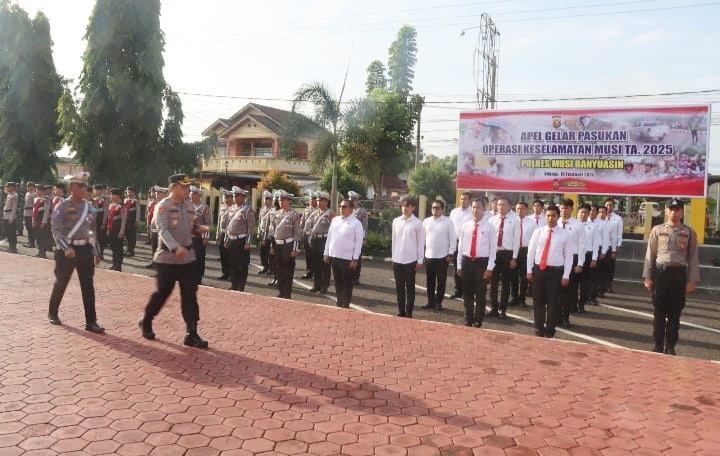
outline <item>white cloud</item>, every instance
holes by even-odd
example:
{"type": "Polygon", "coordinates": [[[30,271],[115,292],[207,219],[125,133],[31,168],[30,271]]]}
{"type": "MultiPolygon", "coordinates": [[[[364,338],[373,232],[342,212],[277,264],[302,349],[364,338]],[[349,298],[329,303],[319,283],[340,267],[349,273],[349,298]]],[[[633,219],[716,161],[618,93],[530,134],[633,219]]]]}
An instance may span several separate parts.
{"type": "Polygon", "coordinates": [[[585,33],[585,37],[591,41],[606,41],[618,38],[622,35],[622,31],[615,27],[606,27],[602,28],[592,29],[585,33]]]}
{"type": "Polygon", "coordinates": [[[650,42],[655,41],[660,37],[660,31],[654,30],[639,35],[631,39],[631,43],[637,44],[646,43],[650,42]]]}

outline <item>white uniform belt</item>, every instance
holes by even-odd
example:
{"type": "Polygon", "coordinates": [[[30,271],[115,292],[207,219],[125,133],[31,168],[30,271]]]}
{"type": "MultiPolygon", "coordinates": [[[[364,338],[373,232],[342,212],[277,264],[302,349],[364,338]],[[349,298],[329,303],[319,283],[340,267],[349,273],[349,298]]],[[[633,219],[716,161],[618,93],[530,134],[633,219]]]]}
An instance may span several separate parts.
{"type": "Polygon", "coordinates": [[[327,238],[327,233],[322,233],[324,234],[318,234],[312,235],[313,240],[314,239],[323,238],[327,238]]]}
{"type": "Polygon", "coordinates": [[[293,242],[294,240],[293,238],[289,238],[287,239],[282,240],[276,239],[275,242],[276,244],[281,245],[293,242]]]}
{"type": "Polygon", "coordinates": [[[227,235],[228,239],[233,240],[242,239],[247,237],[247,234],[242,234],[240,235],[227,235]]]}
{"type": "Polygon", "coordinates": [[[69,243],[72,245],[77,246],[81,246],[88,245],[89,242],[88,239],[82,239],[80,240],[71,240],[69,243]]]}

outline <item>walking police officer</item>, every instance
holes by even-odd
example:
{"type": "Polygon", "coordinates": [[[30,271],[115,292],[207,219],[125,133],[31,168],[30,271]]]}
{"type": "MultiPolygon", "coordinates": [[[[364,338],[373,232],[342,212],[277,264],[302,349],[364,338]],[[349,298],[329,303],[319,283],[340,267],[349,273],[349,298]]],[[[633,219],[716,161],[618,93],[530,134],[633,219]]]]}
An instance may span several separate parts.
{"type": "Polygon", "coordinates": [[[147,339],[155,339],[152,323],[153,319],[160,311],[172,291],[176,282],[179,282],[182,314],[187,327],[187,332],[184,339],[184,345],[200,348],[207,348],[209,344],[198,336],[197,323],[200,319],[197,298],[197,282],[196,257],[192,245],[192,237],[194,233],[208,232],[210,227],[196,225],[196,214],[194,206],[188,199],[191,180],[184,174],[169,176],[170,191],[171,195],[158,204],[155,222],[158,228],[160,245],[153,259],[157,269],[157,291],[151,295],[139,324],[142,330],[142,336],[147,339]]]}
{"type": "Polygon", "coordinates": [[[675,348],[679,335],[680,314],[685,305],[686,293],[692,293],[695,289],[695,285],[700,279],[698,259],[697,233],[690,227],[681,222],[685,207],[681,200],[674,198],[667,202],[665,210],[668,222],[655,226],[651,231],[644,262],[643,273],[645,287],[651,292],[654,309],[653,335],[655,341],[654,352],[676,355],[675,348]]]}
{"type": "Polygon", "coordinates": [[[53,212],[52,221],[52,233],[56,247],[54,254],[55,264],[55,280],[50,299],[48,317],[51,324],[61,325],[58,313],[60,304],[73,271],[77,270],[81,291],[86,322],[85,330],[99,334],[105,330],[97,324],[95,304],[95,293],[93,279],[95,265],[99,263],[101,258],[93,230],[95,226],[94,213],[89,202],[84,199],[89,175],[86,171],[64,178],[68,182],[71,196],[59,203],[53,212]]]}
{"type": "Polygon", "coordinates": [[[251,238],[253,234],[255,226],[255,213],[250,205],[246,203],[247,191],[238,187],[234,186],[233,191],[236,206],[234,211],[229,217],[226,230],[225,239],[225,244],[227,251],[230,278],[231,282],[230,290],[244,291],[246,284],[249,270],[250,258],[250,252],[253,246],[251,238]]]}

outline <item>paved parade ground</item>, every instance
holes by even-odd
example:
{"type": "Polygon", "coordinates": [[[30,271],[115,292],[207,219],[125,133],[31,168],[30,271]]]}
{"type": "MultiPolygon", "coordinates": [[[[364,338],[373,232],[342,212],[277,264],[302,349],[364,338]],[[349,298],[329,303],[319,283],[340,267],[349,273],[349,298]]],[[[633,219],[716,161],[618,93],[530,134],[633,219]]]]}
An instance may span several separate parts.
{"type": "Polygon", "coordinates": [[[200,334],[211,343],[207,351],[182,346],[183,328],[176,291],[155,322],[156,341],[142,339],[136,322],[155,284],[151,278],[99,269],[95,271],[99,321],[108,331],[100,336],[84,331],[79,285],[73,277],[60,309],[63,326],[50,326],[45,318],[52,279],[52,261],[0,253],[3,326],[0,368],[0,455],[104,454],[135,455],[341,454],[432,455],[492,454],[653,455],[720,454],[720,364],[709,361],[515,334],[369,313],[204,287],[199,292],[201,311],[200,334]]]}

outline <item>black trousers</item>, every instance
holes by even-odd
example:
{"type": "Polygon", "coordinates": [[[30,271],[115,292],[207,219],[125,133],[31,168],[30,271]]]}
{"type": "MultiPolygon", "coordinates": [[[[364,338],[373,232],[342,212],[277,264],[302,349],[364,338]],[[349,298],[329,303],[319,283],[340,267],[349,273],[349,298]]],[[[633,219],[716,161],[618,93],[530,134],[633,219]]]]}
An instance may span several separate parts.
{"type": "Polygon", "coordinates": [[[18,214],[15,219],[16,229],[17,236],[22,236],[23,234],[23,221],[22,216],[18,214]]]}
{"type": "Polygon", "coordinates": [[[152,294],[146,306],[145,311],[144,318],[151,321],[161,310],[172,291],[176,282],[179,284],[181,300],[181,309],[184,321],[188,324],[196,323],[199,319],[199,307],[196,294],[197,286],[197,275],[195,262],[184,264],[172,264],[156,263],[157,275],[156,281],[157,285],[157,291],[152,294]]]}
{"type": "Polygon", "coordinates": [[[250,257],[250,251],[245,249],[247,238],[230,240],[226,253],[228,264],[229,275],[231,280],[231,290],[244,291],[246,284],[249,271],[250,257]]]}
{"type": "Polygon", "coordinates": [[[415,284],[416,272],[415,268],[418,262],[412,262],[407,264],[393,263],[393,270],[396,287],[396,293],[398,312],[400,316],[412,317],[414,307],[415,295],[415,284]]]}
{"type": "Polygon", "coordinates": [[[607,276],[606,289],[611,289],[615,274],[616,259],[611,257],[613,256],[609,253],[606,257],[607,276]]]}
{"type": "Polygon", "coordinates": [[[517,259],[517,268],[513,271],[511,281],[511,295],[514,300],[518,300],[524,303],[527,296],[529,288],[529,283],[526,276],[527,264],[527,247],[520,247],[517,259]]]}
{"type": "Polygon", "coordinates": [[[583,264],[583,270],[579,277],[579,289],[580,289],[578,306],[583,307],[586,303],[592,299],[592,293],[596,288],[597,263],[595,268],[590,267],[592,260],[592,251],[586,252],[583,264]]]}
{"type": "Polygon", "coordinates": [[[127,249],[128,253],[133,254],[136,246],[137,236],[137,229],[135,226],[135,222],[128,220],[126,227],[125,233],[125,237],[127,244],[127,249]]]}
{"type": "Polygon", "coordinates": [[[50,223],[48,223],[43,227],[41,223],[38,223],[36,227],[36,237],[38,252],[38,256],[44,258],[46,257],[46,252],[52,250],[53,240],[51,230],[50,223]]]}
{"type": "Polygon", "coordinates": [[[192,243],[196,256],[196,265],[198,277],[198,285],[202,280],[203,275],[204,277],[205,268],[206,250],[206,246],[203,242],[203,239],[199,236],[192,236],[192,243]]]}
{"type": "Polygon", "coordinates": [[[329,287],[331,266],[323,261],[323,255],[327,238],[325,237],[311,239],[312,265],[311,269],[313,274],[314,289],[325,290],[329,287]]]}
{"type": "Polygon", "coordinates": [[[335,285],[337,302],[337,306],[347,308],[351,302],[353,290],[353,272],[350,268],[351,260],[332,257],[330,259],[330,264],[335,281],[335,285]]]}
{"type": "Polygon", "coordinates": [[[100,253],[102,254],[104,250],[108,245],[108,241],[107,230],[102,228],[102,220],[98,220],[96,224],[96,235],[98,244],[100,249],[100,253]]]}
{"type": "Polygon", "coordinates": [[[572,267],[569,279],[569,285],[566,287],[562,287],[561,292],[561,317],[564,319],[569,319],[570,313],[577,311],[578,298],[579,278],[578,274],[575,273],[575,268],[578,264],[578,256],[573,254],[573,260],[572,267]]]}
{"type": "Polygon", "coordinates": [[[486,303],[487,281],[483,276],[487,268],[489,259],[486,257],[473,260],[468,257],[462,257],[462,262],[463,300],[465,311],[465,324],[471,324],[475,323],[481,325],[484,319],[486,303]]]}
{"type": "Polygon", "coordinates": [[[498,309],[503,310],[507,309],[510,293],[510,287],[512,276],[514,272],[510,267],[510,262],[512,258],[512,250],[498,250],[496,256],[495,265],[491,279],[490,298],[493,311],[498,309]],[[501,287],[500,294],[500,299],[498,302],[498,290],[499,286],[501,287]]]}
{"type": "Polygon", "coordinates": [[[542,272],[537,264],[533,269],[533,299],[534,321],[537,335],[551,337],[555,336],[555,328],[560,317],[560,302],[562,286],[561,283],[563,272],[563,267],[553,267],[549,266],[542,272]]]}
{"type": "Polygon", "coordinates": [[[679,338],[680,315],[685,305],[686,297],[687,272],[685,267],[676,267],[654,268],[652,273],[653,285],[652,300],[654,309],[653,334],[656,346],[674,348],[679,338]]]}
{"type": "Polygon", "coordinates": [[[289,299],[291,298],[292,286],[296,260],[297,259],[290,255],[293,250],[293,243],[277,244],[274,247],[277,268],[276,272],[279,290],[279,297],[289,299]]]}
{"type": "Polygon", "coordinates": [[[445,294],[447,278],[448,262],[446,257],[440,258],[428,258],[425,260],[426,270],[426,283],[428,303],[437,307],[441,307],[445,294]]]}
{"type": "MultiPolygon", "coordinates": [[[[463,295],[463,281],[461,277],[457,274],[458,266],[457,268],[458,262],[458,252],[457,250],[458,244],[456,244],[456,250],[453,256],[453,265],[454,277],[455,293],[458,294],[463,295]]],[[[462,262],[462,256],[460,260],[462,262]]]]}
{"type": "Polygon", "coordinates": [[[120,231],[120,226],[113,226],[112,230],[109,233],[109,240],[113,258],[112,261],[112,269],[117,271],[121,271],[122,266],[124,257],[123,244],[123,239],[119,237],[120,231]]]}
{"type": "Polygon", "coordinates": [[[77,270],[78,277],[80,285],[86,323],[94,323],[97,319],[95,305],[95,295],[93,278],[95,269],[93,252],[90,245],[83,246],[73,246],[76,253],[76,258],[67,258],[62,250],[55,250],[54,255],[55,265],[54,272],[56,280],[55,280],[50,298],[49,307],[49,313],[53,316],[57,316],[60,304],[70,279],[74,270],[77,270]]]}
{"type": "Polygon", "coordinates": [[[151,232],[150,235],[151,254],[151,258],[153,258],[156,251],[157,251],[159,244],[159,233],[155,232],[151,232]]]}
{"type": "Polygon", "coordinates": [[[221,268],[223,278],[224,277],[229,277],[230,275],[229,259],[228,257],[227,248],[225,247],[224,236],[225,235],[221,235],[221,239],[218,242],[218,249],[221,268]]]}
{"type": "Polygon", "coordinates": [[[603,257],[603,259],[599,259],[602,252],[599,252],[598,257],[596,269],[594,273],[595,277],[594,282],[594,287],[590,293],[590,300],[596,300],[600,292],[605,290],[607,286],[607,278],[608,274],[607,269],[607,256],[603,257]]]}
{"type": "Polygon", "coordinates": [[[311,272],[312,270],[312,246],[310,236],[303,234],[302,237],[302,241],[305,259],[306,271],[311,272]]]}
{"type": "Polygon", "coordinates": [[[261,264],[264,270],[271,272],[269,250],[270,252],[270,241],[264,241],[264,246],[262,242],[260,243],[259,253],[261,264]]]}
{"type": "Polygon", "coordinates": [[[361,257],[356,260],[357,265],[354,271],[353,272],[353,280],[354,284],[358,284],[360,279],[360,275],[362,262],[362,258],[361,257]]]}
{"type": "Polygon", "coordinates": [[[17,252],[17,221],[16,219],[11,222],[8,220],[3,220],[2,222],[4,226],[5,231],[8,243],[8,251],[12,253],[13,252],[17,252]]]}
{"type": "Polygon", "coordinates": [[[25,216],[24,218],[25,228],[28,234],[28,241],[32,248],[33,247],[35,246],[36,240],[35,231],[32,226],[32,216],[25,216]]]}

